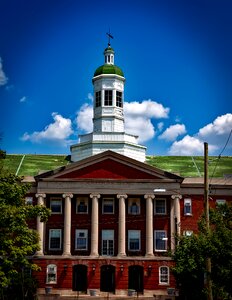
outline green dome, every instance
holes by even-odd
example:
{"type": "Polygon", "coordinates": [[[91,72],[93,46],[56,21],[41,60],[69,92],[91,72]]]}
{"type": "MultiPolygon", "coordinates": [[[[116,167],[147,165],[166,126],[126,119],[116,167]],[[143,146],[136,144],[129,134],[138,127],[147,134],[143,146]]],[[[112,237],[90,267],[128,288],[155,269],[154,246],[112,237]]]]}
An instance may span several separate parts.
{"type": "Polygon", "coordinates": [[[114,74],[124,77],[123,71],[118,67],[115,65],[105,64],[97,68],[94,74],[94,77],[97,76],[104,74],[114,74]]]}

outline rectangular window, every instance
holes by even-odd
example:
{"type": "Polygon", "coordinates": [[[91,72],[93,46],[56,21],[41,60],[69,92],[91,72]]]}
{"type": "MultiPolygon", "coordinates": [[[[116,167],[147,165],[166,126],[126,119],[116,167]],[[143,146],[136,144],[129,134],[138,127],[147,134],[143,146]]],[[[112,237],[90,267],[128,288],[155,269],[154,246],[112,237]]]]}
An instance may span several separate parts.
{"type": "Polygon", "coordinates": [[[76,232],[76,238],[75,249],[78,250],[87,250],[88,248],[88,230],[86,229],[77,229],[76,232]]]}
{"type": "Polygon", "coordinates": [[[167,251],[167,240],[166,231],[162,230],[155,230],[155,235],[154,239],[155,243],[155,251],[167,251]]]}
{"type": "Polygon", "coordinates": [[[186,199],[184,199],[184,215],[192,215],[192,202],[190,198],[186,199]]]}
{"type": "Polygon", "coordinates": [[[25,200],[25,204],[28,205],[33,205],[33,197],[26,197],[25,200]]]}
{"type": "Polygon", "coordinates": [[[101,91],[99,91],[95,93],[95,105],[96,107],[100,107],[101,105],[101,91]]]}
{"type": "Polygon", "coordinates": [[[102,230],[102,255],[109,256],[113,256],[114,254],[114,230],[102,230]]]}
{"type": "Polygon", "coordinates": [[[187,237],[191,236],[193,233],[193,231],[189,230],[185,230],[184,232],[183,230],[183,235],[187,237]]]}
{"type": "Polygon", "coordinates": [[[155,214],[166,214],[166,199],[155,199],[155,214]]]}
{"type": "Polygon", "coordinates": [[[140,230],[128,230],[128,250],[133,251],[139,251],[140,249],[140,230]]]}
{"type": "Polygon", "coordinates": [[[169,268],[166,266],[163,266],[159,267],[159,284],[169,284],[169,268]]]}
{"type": "Polygon", "coordinates": [[[226,200],[224,199],[216,199],[216,204],[219,205],[225,205],[226,204],[226,200]]]}
{"type": "Polygon", "coordinates": [[[112,90],[105,90],[105,98],[104,105],[107,106],[112,106],[112,97],[113,99],[112,94],[112,90]]]}
{"type": "Polygon", "coordinates": [[[57,282],[57,266],[53,264],[51,264],[47,266],[47,274],[46,283],[49,284],[56,284],[57,282]]]}
{"type": "Polygon", "coordinates": [[[116,91],[116,106],[118,107],[122,107],[122,92],[116,91]]]}
{"type": "Polygon", "coordinates": [[[112,198],[103,198],[102,203],[102,213],[107,214],[113,214],[114,212],[114,199],[112,198]]]}
{"type": "Polygon", "coordinates": [[[128,201],[128,214],[136,215],[140,214],[140,199],[138,198],[129,198],[128,201]]]}
{"type": "Polygon", "coordinates": [[[62,199],[60,198],[51,198],[50,205],[50,207],[52,214],[61,214],[62,212],[62,199]]]}
{"type": "Polygon", "coordinates": [[[86,197],[79,197],[81,198],[77,198],[77,203],[76,212],[82,214],[87,214],[88,212],[88,198],[86,197]]]}
{"type": "Polygon", "coordinates": [[[49,249],[52,250],[61,250],[61,229],[50,229],[49,232],[49,249]]]}

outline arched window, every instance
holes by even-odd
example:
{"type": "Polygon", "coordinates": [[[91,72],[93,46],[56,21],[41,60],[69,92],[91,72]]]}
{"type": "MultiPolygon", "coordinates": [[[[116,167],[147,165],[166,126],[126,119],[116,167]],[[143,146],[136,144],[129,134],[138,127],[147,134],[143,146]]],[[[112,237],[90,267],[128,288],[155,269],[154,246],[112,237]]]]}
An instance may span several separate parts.
{"type": "Polygon", "coordinates": [[[56,284],[57,282],[57,266],[54,264],[50,264],[48,265],[47,266],[47,270],[46,283],[49,284],[56,284]]]}
{"type": "Polygon", "coordinates": [[[160,268],[159,266],[159,284],[164,284],[162,285],[169,284],[169,267],[165,266],[161,266],[160,268]]]}

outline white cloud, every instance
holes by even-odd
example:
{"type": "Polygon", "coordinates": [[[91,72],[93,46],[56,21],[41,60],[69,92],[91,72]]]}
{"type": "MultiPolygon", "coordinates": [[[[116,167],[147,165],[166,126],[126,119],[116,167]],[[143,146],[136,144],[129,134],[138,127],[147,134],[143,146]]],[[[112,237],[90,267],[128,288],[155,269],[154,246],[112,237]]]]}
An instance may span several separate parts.
{"type": "Polygon", "coordinates": [[[133,117],[137,116],[147,118],[155,118],[153,119],[167,118],[170,110],[169,108],[165,108],[162,104],[156,102],[149,99],[150,100],[145,100],[141,102],[134,101],[132,102],[125,102],[124,105],[124,111],[125,115],[133,116],[133,117]]]}
{"type": "Polygon", "coordinates": [[[1,56],[0,58],[0,86],[2,86],[6,84],[7,84],[8,79],[5,74],[3,70],[2,61],[1,56]]]}
{"type": "Polygon", "coordinates": [[[36,131],[31,134],[25,133],[21,139],[24,141],[29,141],[33,142],[38,143],[46,141],[63,142],[73,133],[71,122],[71,120],[67,118],[61,117],[63,116],[54,112],[52,115],[54,122],[45,127],[45,129],[39,132],[36,131]]]}
{"type": "Polygon", "coordinates": [[[164,124],[163,122],[159,122],[157,125],[158,130],[161,131],[163,130],[164,124]]]}
{"type": "Polygon", "coordinates": [[[89,101],[90,100],[92,103],[94,99],[94,98],[92,94],[90,93],[89,92],[87,97],[89,101]]]}
{"type": "MultiPolygon", "coordinates": [[[[212,123],[208,124],[199,130],[197,134],[192,137],[188,135],[183,138],[183,139],[179,141],[175,141],[172,145],[169,151],[169,154],[174,155],[203,155],[204,150],[203,147],[204,142],[207,142],[209,145],[209,154],[214,155],[218,154],[223,148],[227,140],[229,135],[232,128],[232,114],[229,113],[224,115],[217,117],[212,123]]],[[[232,149],[232,142],[231,139],[227,146],[228,149],[232,149]]]]}
{"type": "Polygon", "coordinates": [[[80,109],[77,113],[76,121],[78,129],[85,132],[92,132],[93,130],[93,124],[92,120],[93,116],[93,106],[86,103],[82,105],[80,109]]]}
{"type": "Polygon", "coordinates": [[[174,124],[176,125],[172,125],[165,130],[159,137],[159,139],[163,139],[167,141],[172,141],[176,140],[176,138],[180,135],[182,135],[186,133],[186,129],[184,124],[174,124]]]}
{"type": "Polygon", "coordinates": [[[125,122],[125,132],[129,134],[132,134],[138,136],[138,142],[142,143],[147,141],[153,138],[155,134],[155,132],[153,124],[152,124],[150,119],[145,118],[142,116],[138,116],[134,117],[130,116],[125,116],[126,121],[125,122]]]}
{"type": "Polygon", "coordinates": [[[21,103],[26,102],[27,98],[28,97],[24,96],[18,101],[21,103]]]}

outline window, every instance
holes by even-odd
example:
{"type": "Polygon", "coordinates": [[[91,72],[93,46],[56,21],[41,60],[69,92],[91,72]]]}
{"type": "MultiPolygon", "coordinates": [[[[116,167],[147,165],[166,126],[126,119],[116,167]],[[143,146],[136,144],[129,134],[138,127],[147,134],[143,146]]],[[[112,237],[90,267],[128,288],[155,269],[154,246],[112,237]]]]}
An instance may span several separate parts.
{"type": "Polygon", "coordinates": [[[101,91],[99,91],[95,93],[95,105],[96,107],[100,107],[101,105],[101,91]]]}
{"type": "Polygon", "coordinates": [[[76,212],[82,214],[87,214],[88,212],[88,198],[86,197],[80,197],[82,198],[77,198],[77,207],[76,212]]]}
{"type": "Polygon", "coordinates": [[[33,197],[26,197],[25,200],[25,204],[28,205],[33,205],[33,197]]]}
{"type": "Polygon", "coordinates": [[[102,213],[107,214],[113,214],[114,212],[114,199],[112,198],[103,198],[102,207],[102,213]]]}
{"type": "Polygon", "coordinates": [[[184,215],[192,215],[192,203],[191,199],[184,199],[184,215]]]}
{"type": "Polygon", "coordinates": [[[116,106],[118,107],[122,107],[122,92],[116,91],[116,106]]]}
{"type": "Polygon", "coordinates": [[[102,230],[102,255],[109,256],[113,256],[114,254],[114,230],[102,230]]]}
{"type": "Polygon", "coordinates": [[[52,214],[61,214],[62,212],[62,199],[58,198],[52,198],[50,202],[50,207],[52,214]]]}
{"type": "Polygon", "coordinates": [[[166,214],[166,199],[155,199],[155,214],[166,214]]]}
{"type": "Polygon", "coordinates": [[[159,284],[169,284],[169,268],[166,266],[163,266],[159,267],[159,284]]]}
{"type": "Polygon", "coordinates": [[[49,284],[56,284],[57,282],[57,266],[53,264],[49,264],[51,265],[47,265],[47,270],[46,283],[49,284]]]}
{"type": "Polygon", "coordinates": [[[104,105],[107,106],[112,106],[112,90],[105,90],[105,98],[104,105]]]}
{"type": "Polygon", "coordinates": [[[61,250],[61,229],[50,229],[49,232],[49,249],[52,250],[61,250]]]}
{"type": "Polygon", "coordinates": [[[140,230],[128,230],[128,250],[133,251],[139,251],[140,249],[140,230]]]}
{"type": "Polygon", "coordinates": [[[140,214],[140,199],[138,198],[129,198],[128,201],[128,214],[131,214],[136,215],[140,214]]]}
{"type": "Polygon", "coordinates": [[[193,233],[193,231],[189,230],[185,230],[187,231],[183,231],[183,235],[187,237],[191,236],[193,233]]]}
{"type": "Polygon", "coordinates": [[[216,199],[216,204],[219,205],[225,205],[226,204],[226,200],[224,199],[216,199]]]}
{"type": "Polygon", "coordinates": [[[155,233],[155,239],[154,237],[155,243],[155,251],[166,251],[167,249],[167,242],[166,231],[160,230],[156,230],[155,233]]]}
{"type": "Polygon", "coordinates": [[[86,229],[77,229],[76,232],[76,238],[75,249],[78,250],[87,250],[88,248],[88,230],[86,229]]]}

